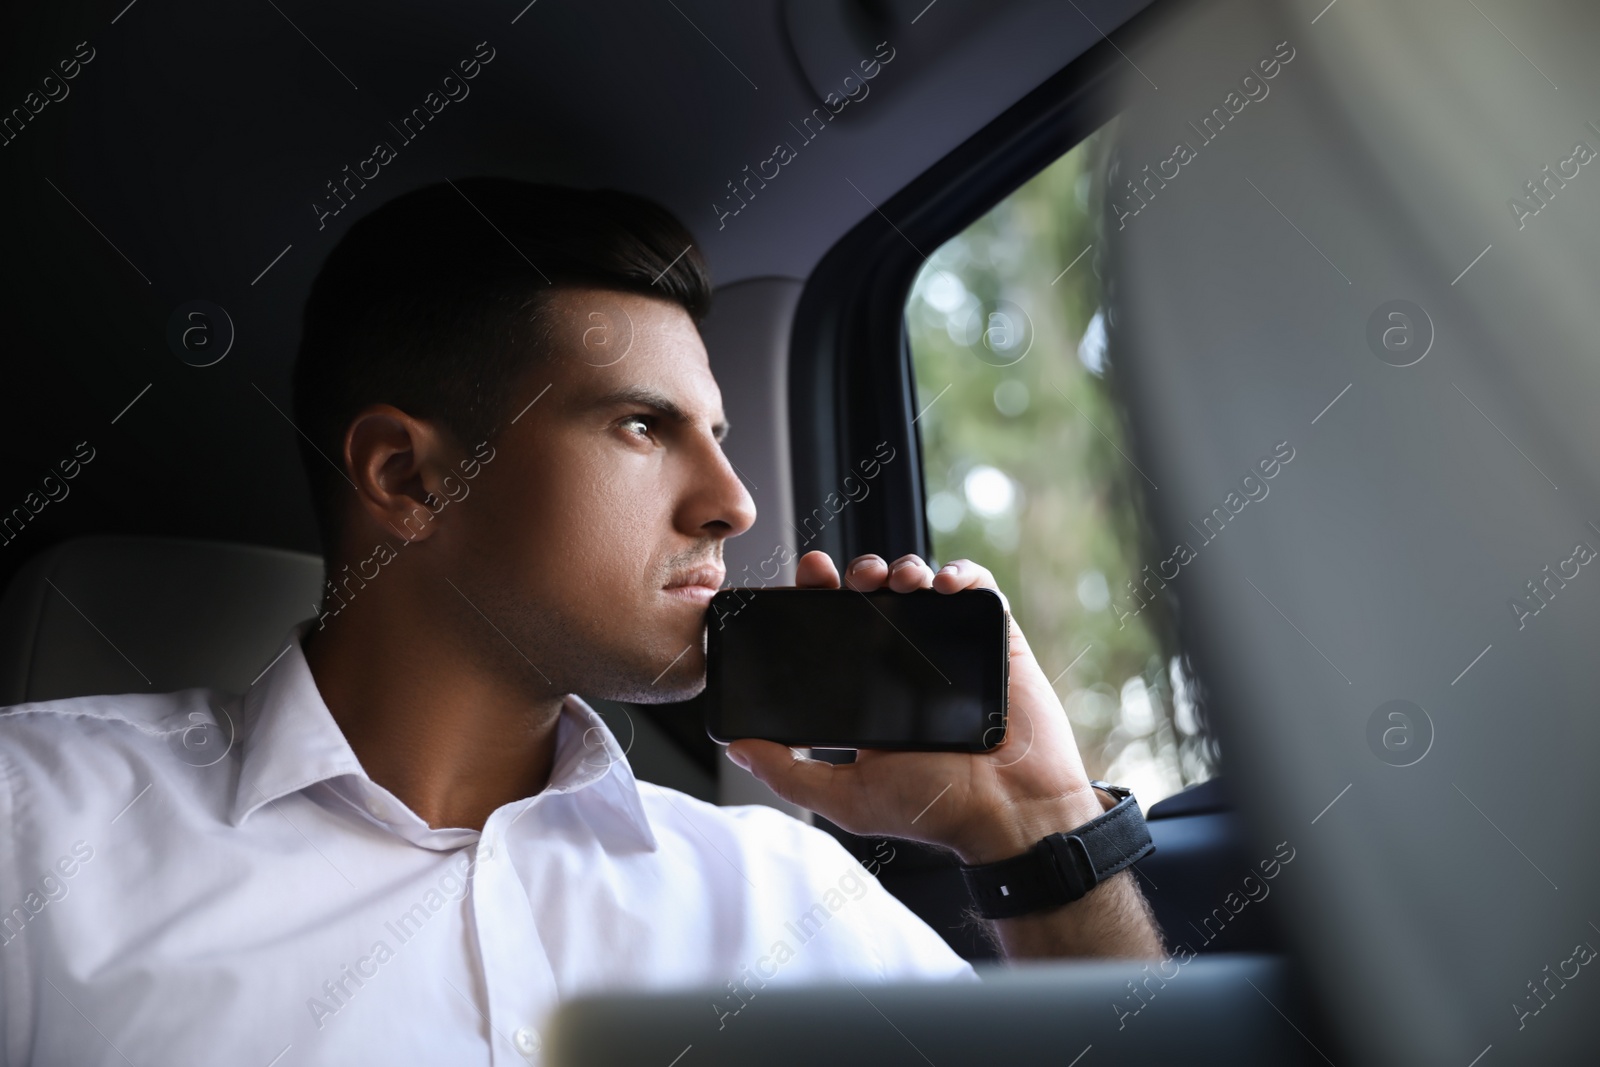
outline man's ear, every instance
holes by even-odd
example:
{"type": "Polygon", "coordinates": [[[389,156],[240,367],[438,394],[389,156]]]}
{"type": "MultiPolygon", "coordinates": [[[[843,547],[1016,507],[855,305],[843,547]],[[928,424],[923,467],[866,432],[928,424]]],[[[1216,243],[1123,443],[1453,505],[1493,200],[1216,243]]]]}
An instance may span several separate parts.
{"type": "Polygon", "coordinates": [[[445,504],[443,479],[452,471],[451,458],[461,450],[448,432],[436,422],[415,417],[391,405],[374,403],[356,414],[347,428],[344,440],[344,460],[354,486],[361,512],[373,522],[380,533],[389,531],[410,543],[431,537],[436,516],[445,504]]]}

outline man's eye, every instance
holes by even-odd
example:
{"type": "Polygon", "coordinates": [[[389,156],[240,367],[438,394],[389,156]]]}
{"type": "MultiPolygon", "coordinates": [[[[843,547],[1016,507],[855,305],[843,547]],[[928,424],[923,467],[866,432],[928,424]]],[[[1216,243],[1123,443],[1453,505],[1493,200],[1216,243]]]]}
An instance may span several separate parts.
{"type": "Polygon", "coordinates": [[[625,427],[636,425],[640,428],[637,432],[647,436],[653,430],[655,423],[653,417],[642,415],[632,415],[624,418],[620,423],[625,427]]]}

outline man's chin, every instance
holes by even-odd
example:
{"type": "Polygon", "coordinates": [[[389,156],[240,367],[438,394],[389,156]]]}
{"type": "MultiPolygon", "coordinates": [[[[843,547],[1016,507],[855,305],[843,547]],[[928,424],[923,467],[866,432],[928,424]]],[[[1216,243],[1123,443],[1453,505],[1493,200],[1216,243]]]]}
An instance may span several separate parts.
{"type": "Polygon", "coordinates": [[[703,670],[698,677],[674,680],[670,676],[637,692],[634,696],[621,698],[633,703],[644,704],[661,704],[685,701],[700,695],[706,689],[706,679],[703,670]]]}
{"type": "Polygon", "coordinates": [[[665,665],[660,660],[647,664],[632,664],[629,669],[615,673],[611,686],[596,685],[595,690],[608,689],[612,692],[596,692],[597,696],[640,704],[660,704],[685,701],[700,695],[707,686],[706,662],[703,648],[690,645],[665,665]]]}
{"type": "Polygon", "coordinates": [[[594,691],[592,695],[605,699],[638,704],[661,704],[685,701],[700,695],[706,687],[706,679],[703,670],[695,677],[676,676],[670,673],[653,682],[624,684],[601,691],[594,691]]]}

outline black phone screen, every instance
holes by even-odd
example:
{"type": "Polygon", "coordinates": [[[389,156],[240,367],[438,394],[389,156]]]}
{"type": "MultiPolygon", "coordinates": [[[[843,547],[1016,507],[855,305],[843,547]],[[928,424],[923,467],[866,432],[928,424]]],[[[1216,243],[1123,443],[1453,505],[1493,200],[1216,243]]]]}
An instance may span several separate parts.
{"type": "Polygon", "coordinates": [[[711,601],[707,617],[707,730],[716,741],[757,738],[810,747],[983,751],[1005,739],[1008,629],[1003,602],[991,589],[974,589],[951,593],[758,588],[721,590],[711,601]]]}

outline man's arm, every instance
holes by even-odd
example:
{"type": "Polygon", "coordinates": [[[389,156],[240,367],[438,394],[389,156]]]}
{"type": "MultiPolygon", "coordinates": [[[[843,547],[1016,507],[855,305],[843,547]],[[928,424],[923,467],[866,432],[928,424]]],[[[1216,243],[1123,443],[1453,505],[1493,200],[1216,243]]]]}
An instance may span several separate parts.
{"type": "Polygon", "coordinates": [[[1131,870],[1123,870],[1082,898],[1063,906],[1010,919],[992,921],[996,936],[1007,958],[1063,958],[1085,956],[1161,959],[1167,956],[1146,901],[1131,870]]]}
{"type": "MultiPolygon", "coordinates": [[[[728,755],[788,801],[817,812],[851,833],[909,838],[950,848],[971,866],[1022,855],[1049,833],[1071,831],[1102,814],[1102,806],[1088,779],[1062,705],[1008,609],[1010,633],[1009,723],[1005,742],[988,752],[970,753],[859,750],[854,764],[835,764],[806,758],[797,751],[773,742],[745,738],[728,745],[728,755]]],[[[1165,954],[1157,929],[1132,872],[1126,869],[1070,904],[993,923],[998,941],[1009,958],[1095,956],[1158,958],[1165,954]]],[[[903,556],[892,565],[874,555],[858,556],[846,573],[849,588],[866,592],[886,586],[900,593],[927,587],[946,594],[980,586],[1000,592],[989,570],[963,559],[946,566],[937,575],[916,555],[903,556]]],[[[815,550],[800,557],[796,581],[801,588],[842,588],[840,578],[828,555],[815,550]]]]}
{"type": "MultiPolygon", "coordinates": [[[[1092,956],[1160,959],[1167,955],[1152,914],[1131,867],[1102,882],[1076,901],[1010,919],[986,920],[999,947],[1008,959],[1092,956]]],[[[994,829],[982,843],[956,849],[961,861],[969,866],[994,862],[1025,853],[1040,839],[1054,832],[1067,832],[1102,814],[1100,803],[1065,806],[1053,817],[1046,811],[1031,819],[995,820],[994,829]]]]}

